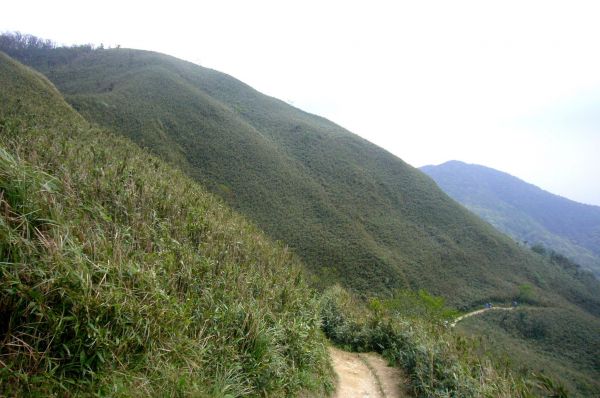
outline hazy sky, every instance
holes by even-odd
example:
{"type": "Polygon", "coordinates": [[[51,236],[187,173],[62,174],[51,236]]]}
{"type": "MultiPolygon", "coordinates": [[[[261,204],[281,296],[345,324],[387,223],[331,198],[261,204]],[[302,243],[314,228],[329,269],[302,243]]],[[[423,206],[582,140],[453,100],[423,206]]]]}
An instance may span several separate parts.
{"type": "Polygon", "coordinates": [[[155,50],[228,73],[267,94],[283,99],[305,110],[320,114],[394,153],[415,167],[454,159],[481,164],[507,172],[550,191],[578,201],[600,205],[600,1],[445,1],[226,1],[19,1],[2,3],[0,14],[0,32],[17,30],[53,40],[61,44],[90,43],[155,50]]]}

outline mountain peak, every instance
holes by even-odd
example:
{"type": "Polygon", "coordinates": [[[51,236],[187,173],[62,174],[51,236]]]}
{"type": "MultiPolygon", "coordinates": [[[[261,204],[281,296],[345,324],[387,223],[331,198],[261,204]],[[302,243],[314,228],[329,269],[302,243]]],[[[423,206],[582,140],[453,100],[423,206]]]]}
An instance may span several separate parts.
{"type": "Polygon", "coordinates": [[[484,166],[467,164],[453,161],[436,166],[423,167],[421,170],[433,178],[436,182],[448,195],[479,215],[496,227],[519,241],[526,241],[530,243],[541,243],[567,255],[595,273],[600,275],[600,207],[582,204],[548,192],[509,174],[484,166]]]}

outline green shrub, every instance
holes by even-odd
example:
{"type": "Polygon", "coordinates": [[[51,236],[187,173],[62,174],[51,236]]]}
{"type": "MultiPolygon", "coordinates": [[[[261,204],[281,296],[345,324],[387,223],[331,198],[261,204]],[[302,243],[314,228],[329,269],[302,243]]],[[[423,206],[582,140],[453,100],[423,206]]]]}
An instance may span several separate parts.
{"type": "MultiPolygon", "coordinates": [[[[381,353],[393,364],[406,370],[409,376],[413,393],[420,397],[527,397],[547,392],[562,391],[562,386],[555,383],[538,383],[533,377],[527,378],[515,375],[505,368],[497,366],[490,359],[478,353],[478,345],[476,341],[455,334],[443,325],[436,316],[429,319],[412,316],[406,317],[395,310],[399,305],[400,296],[393,299],[395,304],[384,311],[378,300],[371,300],[370,305],[366,306],[352,297],[349,293],[338,285],[327,290],[323,296],[321,306],[324,333],[335,343],[347,349],[361,352],[374,351],[381,353]]],[[[442,313],[439,300],[425,292],[410,293],[405,292],[401,295],[411,300],[417,298],[423,301],[426,307],[432,306],[442,313]]]]}

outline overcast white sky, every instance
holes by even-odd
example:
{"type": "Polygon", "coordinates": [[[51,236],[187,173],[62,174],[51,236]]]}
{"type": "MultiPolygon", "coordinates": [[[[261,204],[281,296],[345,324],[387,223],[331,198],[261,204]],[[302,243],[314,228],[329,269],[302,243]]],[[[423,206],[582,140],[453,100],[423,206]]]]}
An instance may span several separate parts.
{"type": "Polygon", "coordinates": [[[267,94],[283,99],[305,110],[320,114],[377,144],[417,167],[455,159],[484,165],[508,172],[550,191],[581,202],[600,205],[600,1],[484,1],[310,1],[236,1],[226,0],[204,1],[30,1],[4,1],[0,9],[0,31],[22,31],[64,44],[89,43],[156,50],[228,73],[267,94]]]}

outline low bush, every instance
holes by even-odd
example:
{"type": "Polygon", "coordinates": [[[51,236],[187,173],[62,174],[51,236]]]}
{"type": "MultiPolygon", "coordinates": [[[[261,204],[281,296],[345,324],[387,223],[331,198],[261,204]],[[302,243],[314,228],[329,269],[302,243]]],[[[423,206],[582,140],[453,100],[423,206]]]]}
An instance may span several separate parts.
{"type": "Polygon", "coordinates": [[[406,317],[395,311],[389,311],[395,306],[382,305],[385,301],[371,300],[369,307],[363,305],[342,288],[336,286],[327,290],[322,298],[323,331],[335,343],[347,349],[360,352],[371,351],[379,352],[394,365],[405,369],[409,376],[413,393],[420,397],[526,397],[563,391],[561,386],[551,381],[515,375],[505,368],[495,365],[492,360],[477,352],[478,346],[475,340],[456,335],[440,321],[439,315],[448,310],[439,307],[439,302],[425,292],[402,295],[411,299],[422,297],[426,298],[421,304],[426,307],[428,302],[431,309],[437,308],[432,317],[406,317]]]}

